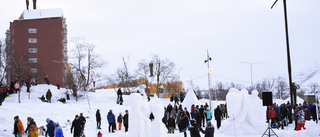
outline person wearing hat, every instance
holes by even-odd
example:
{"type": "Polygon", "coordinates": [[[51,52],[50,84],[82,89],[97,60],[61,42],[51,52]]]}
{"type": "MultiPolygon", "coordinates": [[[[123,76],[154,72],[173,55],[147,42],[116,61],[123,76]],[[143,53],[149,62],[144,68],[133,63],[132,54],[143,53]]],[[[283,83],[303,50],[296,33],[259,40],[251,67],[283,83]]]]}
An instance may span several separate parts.
{"type": "Polygon", "coordinates": [[[302,127],[305,131],[306,128],[304,127],[305,125],[305,113],[303,109],[304,109],[304,108],[300,106],[296,109],[298,110],[297,116],[298,120],[297,121],[297,126],[296,131],[302,130],[301,129],[302,127]]]}
{"type": "Polygon", "coordinates": [[[190,120],[191,126],[189,129],[190,131],[190,136],[193,137],[201,137],[199,131],[198,126],[196,125],[198,125],[196,121],[194,120],[190,120]]]}
{"type": "Polygon", "coordinates": [[[184,137],[188,136],[187,135],[186,132],[189,126],[189,122],[188,118],[184,112],[180,112],[180,114],[178,114],[182,117],[181,118],[178,124],[179,130],[181,134],[183,132],[184,133],[184,137]]]}
{"type": "Polygon", "coordinates": [[[102,137],[102,133],[99,131],[97,135],[97,137],[102,137]]]}
{"type": "Polygon", "coordinates": [[[81,128],[82,132],[85,126],[86,122],[85,116],[84,118],[83,113],[80,113],[80,117],[79,118],[81,124],[81,128]]]}
{"type": "Polygon", "coordinates": [[[54,137],[54,133],[55,127],[54,126],[54,122],[48,118],[46,120],[47,123],[46,128],[47,126],[46,136],[49,135],[49,137],[54,137]]]}
{"type": "Polygon", "coordinates": [[[14,130],[13,135],[14,133],[15,137],[22,137],[22,135],[24,132],[24,128],[22,123],[20,119],[19,120],[19,116],[15,116],[14,119],[15,123],[14,124],[14,130]]]}
{"type": "Polygon", "coordinates": [[[201,127],[200,130],[204,135],[205,133],[205,137],[214,137],[214,127],[209,120],[207,123],[207,126],[205,130],[204,131],[201,127]]]}
{"type": "Polygon", "coordinates": [[[30,126],[33,125],[34,125],[36,129],[37,126],[36,123],[33,119],[34,118],[28,117],[27,120],[28,122],[26,130],[25,128],[25,133],[29,133],[27,134],[30,135],[29,131],[30,133],[30,126]]]}
{"type": "Polygon", "coordinates": [[[96,112],[96,116],[97,128],[100,129],[101,129],[101,118],[100,111],[98,108],[96,112]]]}
{"type": "Polygon", "coordinates": [[[29,129],[29,137],[38,137],[38,131],[35,125],[32,124],[29,129]]]}
{"type": "Polygon", "coordinates": [[[81,128],[81,123],[79,119],[79,116],[77,115],[76,114],[75,118],[72,123],[71,130],[71,135],[74,128],[74,137],[79,137],[82,129],[81,128]]]}
{"type": "Polygon", "coordinates": [[[63,137],[63,132],[61,128],[58,127],[60,127],[58,121],[55,125],[55,129],[57,129],[57,132],[55,133],[55,137],[63,137]]]}
{"type": "Polygon", "coordinates": [[[109,124],[109,128],[108,129],[110,134],[110,126],[112,130],[111,129],[112,133],[114,133],[115,125],[116,120],[115,122],[115,116],[112,112],[112,110],[110,110],[107,116],[107,119],[109,124]]]}
{"type": "Polygon", "coordinates": [[[128,118],[129,114],[128,116],[128,110],[126,110],[125,113],[126,113],[123,118],[124,128],[125,126],[125,132],[129,131],[128,130],[128,125],[129,119],[128,118]]]}

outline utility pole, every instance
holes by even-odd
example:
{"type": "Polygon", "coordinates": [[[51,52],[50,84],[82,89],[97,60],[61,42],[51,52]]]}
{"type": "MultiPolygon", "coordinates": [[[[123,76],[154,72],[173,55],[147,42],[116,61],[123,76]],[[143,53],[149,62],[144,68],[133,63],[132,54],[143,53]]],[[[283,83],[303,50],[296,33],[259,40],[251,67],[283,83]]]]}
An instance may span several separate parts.
{"type": "Polygon", "coordinates": [[[252,89],[254,89],[253,84],[253,80],[252,69],[252,65],[255,64],[259,64],[263,62],[248,63],[250,62],[241,62],[239,63],[249,64],[250,65],[251,77],[251,85],[252,89]]]}
{"type": "MultiPolygon", "coordinates": [[[[293,107],[296,103],[296,91],[295,86],[292,82],[292,77],[291,66],[290,53],[289,42],[288,25],[287,15],[286,0],[283,0],[284,10],[285,25],[286,37],[287,56],[288,72],[289,78],[290,92],[291,104],[293,107]]],[[[272,6],[271,9],[272,9],[274,5],[275,5],[278,0],[276,0],[272,6]]]]}
{"type": "MultiPolygon", "coordinates": [[[[209,57],[209,53],[207,48],[207,60],[204,61],[204,63],[207,63],[208,71],[207,69],[208,73],[208,81],[209,95],[209,101],[210,111],[211,109],[211,100],[210,85],[210,75],[211,71],[209,67],[209,61],[213,60],[211,59],[213,58],[209,57]]],[[[215,100],[216,98],[216,91],[215,93],[215,100]]]]}

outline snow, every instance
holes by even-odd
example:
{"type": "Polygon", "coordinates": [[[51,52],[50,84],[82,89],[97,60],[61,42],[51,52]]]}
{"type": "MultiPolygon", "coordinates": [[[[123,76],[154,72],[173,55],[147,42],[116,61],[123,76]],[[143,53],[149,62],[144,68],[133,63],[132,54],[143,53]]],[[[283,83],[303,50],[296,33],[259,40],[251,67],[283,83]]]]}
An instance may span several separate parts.
{"type": "Polygon", "coordinates": [[[189,90],[186,95],[182,103],[182,104],[183,107],[187,107],[188,110],[191,110],[191,107],[194,103],[195,107],[197,105],[201,106],[199,105],[203,105],[204,104],[200,102],[197,98],[194,92],[192,91],[194,90],[189,90]]]}
{"type": "Polygon", "coordinates": [[[35,19],[48,18],[59,17],[63,17],[63,10],[61,8],[58,8],[54,9],[34,9],[24,10],[19,19],[35,19]]]}
{"type": "MultiPolygon", "coordinates": [[[[49,85],[40,85],[31,87],[30,100],[28,97],[28,93],[26,93],[26,87],[22,87],[21,96],[21,103],[18,103],[18,94],[13,94],[5,100],[0,108],[0,137],[5,137],[12,136],[14,122],[13,117],[18,115],[26,129],[27,123],[27,117],[33,117],[38,127],[46,125],[45,118],[50,118],[55,122],[59,122],[63,130],[64,137],[70,137],[74,136],[70,132],[71,123],[76,115],[83,113],[87,121],[85,128],[85,134],[89,137],[95,137],[97,133],[95,113],[98,108],[100,110],[102,121],[100,133],[101,131],[103,136],[114,137],[184,137],[177,129],[174,134],[167,134],[167,130],[161,120],[163,116],[164,112],[163,108],[169,104],[171,100],[154,97],[148,103],[145,96],[135,93],[128,95],[123,95],[123,105],[116,104],[117,93],[112,89],[103,89],[92,92],[88,92],[89,104],[85,93],[80,93],[84,96],[77,102],[73,97],[64,104],[56,100],[62,97],[66,97],[66,89],[62,88],[59,91],[55,86],[49,85]],[[123,128],[113,133],[108,133],[108,125],[106,117],[109,110],[112,110],[117,117],[120,112],[124,115],[126,109],[129,111],[129,132],[125,133],[123,128]],[[41,102],[38,98],[45,94],[49,88],[52,93],[52,103],[41,102]],[[152,122],[148,119],[150,112],[153,112],[155,118],[152,122]]],[[[254,137],[261,136],[267,127],[266,122],[262,123],[265,119],[265,107],[261,106],[262,101],[256,97],[256,92],[249,96],[245,90],[241,91],[231,89],[227,97],[228,112],[234,114],[235,118],[230,118],[222,121],[222,127],[219,129],[215,129],[215,136],[224,137],[235,137],[234,126],[236,131],[237,137],[254,137]]],[[[293,131],[294,125],[290,124],[288,129],[282,130],[273,129],[279,137],[296,137],[303,136],[312,137],[320,135],[319,125],[312,121],[307,121],[306,126],[307,130],[299,131],[293,131]]],[[[197,102],[203,105],[209,100],[203,99],[199,101],[195,101],[193,92],[187,92],[185,103],[193,101],[185,107],[190,107],[190,104],[197,104],[197,102]],[[186,98],[191,95],[190,99],[186,98]]],[[[225,102],[213,101],[211,105],[216,105],[225,102]]],[[[215,126],[215,121],[213,118],[212,122],[215,126]]],[[[190,133],[187,131],[188,137],[190,137],[190,133]]],[[[205,137],[202,133],[200,137],[205,137]]]]}

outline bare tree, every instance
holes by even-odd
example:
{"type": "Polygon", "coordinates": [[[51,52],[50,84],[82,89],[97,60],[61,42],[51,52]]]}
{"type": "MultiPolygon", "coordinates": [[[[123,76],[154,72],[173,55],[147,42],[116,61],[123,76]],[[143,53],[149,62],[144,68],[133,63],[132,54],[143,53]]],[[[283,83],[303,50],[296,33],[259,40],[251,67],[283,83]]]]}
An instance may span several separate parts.
{"type": "Polygon", "coordinates": [[[319,87],[318,83],[314,82],[313,82],[309,85],[311,90],[310,89],[311,93],[315,93],[317,88],[319,87]]]}
{"type": "Polygon", "coordinates": [[[126,57],[122,56],[123,63],[123,67],[122,68],[118,68],[117,73],[119,77],[121,85],[126,88],[126,91],[130,93],[131,93],[130,88],[128,88],[132,86],[132,82],[135,77],[129,72],[128,65],[129,57],[125,58],[126,57]]]}
{"type": "Polygon", "coordinates": [[[148,83],[150,82],[152,77],[150,77],[150,72],[149,61],[148,63],[145,59],[141,61],[138,63],[138,70],[137,68],[136,72],[139,78],[143,79],[144,80],[147,87],[148,87],[148,83]]]}
{"type": "Polygon", "coordinates": [[[286,82],[285,78],[279,76],[277,79],[277,81],[276,85],[277,89],[276,96],[280,98],[278,99],[282,99],[286,96],[285,92],[287,88],[288,90],[288,86],[286,82]]]}
{"type": "Polygon", "coordinates": [[[74,63],[70,63],[73,67],[74,71],[73,72],[75,80],[78,84],[77,83],[78,88],[82,89],[87,92],[88,87],[92,84],[95,78],[98,74],[95,73],[95,70],[101,68],[105,65],[105,63],[100,57],[99,59],[99,55],[95,54],[94,49],[95,51],[95,45],[93,44],[87,43],[84,39],[80,38],[77,37],[72,40],[75,45],[75,49],[71,50],[73,56],[72,58],[74,59],[74,63]]]}
{"type": "Polygon", "coordinates": [[[153,58],[152,58],[154,65],[154,71],[156,78],[157,95],[159,96],[159,88],[168,78],[172,77],[174,69],[175,69],[175,64],[171,61],[167,59],[162,60],[158,55],[153,55],[153,58]]]}

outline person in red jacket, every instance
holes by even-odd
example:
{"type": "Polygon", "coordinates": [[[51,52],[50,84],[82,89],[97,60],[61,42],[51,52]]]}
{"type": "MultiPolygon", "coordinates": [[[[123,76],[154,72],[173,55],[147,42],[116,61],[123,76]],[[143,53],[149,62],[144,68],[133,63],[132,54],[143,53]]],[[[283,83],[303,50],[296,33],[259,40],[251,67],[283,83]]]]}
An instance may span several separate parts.
{"type": "Polygon", "coordinates": [[[273,107],[271,106],[269,110],[268,115],[271,120],[271,125],[275,123],[276,123],[276,113],[273,107]]]}

